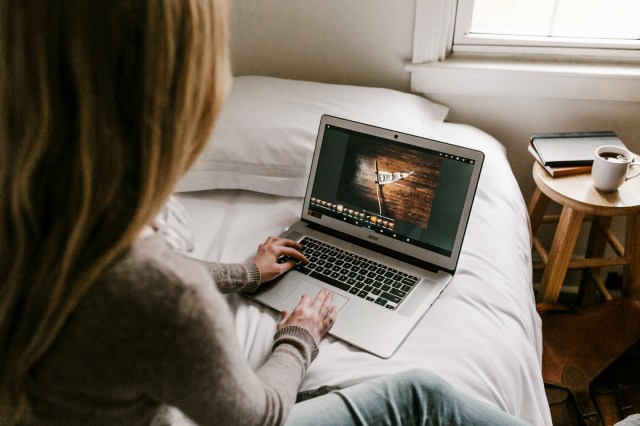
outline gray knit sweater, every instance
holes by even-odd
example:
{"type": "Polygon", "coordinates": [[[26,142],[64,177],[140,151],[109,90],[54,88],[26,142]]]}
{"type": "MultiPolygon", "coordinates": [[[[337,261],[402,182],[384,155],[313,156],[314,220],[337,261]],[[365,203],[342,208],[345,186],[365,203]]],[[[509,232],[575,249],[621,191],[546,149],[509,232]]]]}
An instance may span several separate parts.
{"type": "Polygon", "coordinates": [[[259,274],[254,264],[200,264],[171,252],[158,236],[138,240],[105,271],[81,300],[51,348],[33,370],[29,385],[35,417],[33,424],[116,424],[121,425],[170,424],[174,406],[199,424],[281,424],[295,400],[297,390],[309,364],[318,352],[310,333],[300,327],[287,327],[276,333],[272,356],[255,372],[246,362],[233,331],[231,312],[220,292],[254,290],[259,283],[259,274]]]}

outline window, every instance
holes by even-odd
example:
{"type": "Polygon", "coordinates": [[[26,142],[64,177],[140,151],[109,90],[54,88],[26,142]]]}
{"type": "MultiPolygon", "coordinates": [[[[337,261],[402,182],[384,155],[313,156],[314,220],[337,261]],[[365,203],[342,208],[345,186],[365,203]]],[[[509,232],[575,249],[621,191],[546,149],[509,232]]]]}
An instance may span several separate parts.
{"type": "Polygon", "coordinates": [[[451,53],[510,53],[546,55],[571,55],[575,56],[626,59],[640,58],[640,0],[458,0],[455,24],[455,31],[451,53]]]}
{"type": "Polygon", "coordinates": [[[411,72],[411,89],[420,93],[441,93],[543,97],[640,102],[640,0],[416,0],[413,59],[405,68],[411,72]]]}

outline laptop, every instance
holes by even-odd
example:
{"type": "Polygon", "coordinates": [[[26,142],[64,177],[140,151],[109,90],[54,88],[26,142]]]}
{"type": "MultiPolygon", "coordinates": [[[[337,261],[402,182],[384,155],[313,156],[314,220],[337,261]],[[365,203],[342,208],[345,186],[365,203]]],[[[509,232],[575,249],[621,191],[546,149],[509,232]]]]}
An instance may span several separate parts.
{"type": "Polygon", "coordinates": [[[485,154],[479,151],[331,116],[325,115],[321,119],[300,221],[289,228],[280,236],[300,242],[310,263],[300,265],[272,282],[261,285],[257,291],[248,296],[274,309],[292,311],[305,293],[314,298],[322,287],[333,292],[338,315],[328,334],[383,358],[392,356],[451,280],[456,269],[485,154]]]}

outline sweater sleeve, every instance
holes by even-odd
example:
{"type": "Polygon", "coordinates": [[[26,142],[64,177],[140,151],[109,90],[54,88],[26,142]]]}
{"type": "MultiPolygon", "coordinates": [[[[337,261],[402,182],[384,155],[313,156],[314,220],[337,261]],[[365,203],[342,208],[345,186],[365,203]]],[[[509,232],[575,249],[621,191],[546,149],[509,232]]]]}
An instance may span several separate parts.
{"type": "Polygon", "coordinates": [[[224,263],[212,262],[188,257],[188,259],[205,266],[207,270],[219,289],[221,293],[246,292],[254,292],[258,287],[261,281],[259,269],[253,261],[249,260],[244,263],[224,263]]]}
{"type": "Polygon", "coordinates": [[[154,399],[176,406],[199,424],[246,424],[276,425],[283,422],[295,401],[297,391],[309,365],[317,353],[318,349],[310,333],[299,327],[284,327],[275,336],[272,354],[256,372],[251,369],[241,351],[234,333],[231,313],[224,299],[209,280],[203,279],[204,285],[192,283],[175,297],[177,303],[165,307],[172,323],[153,358],[146,361],[148,391],[154,399]]]}

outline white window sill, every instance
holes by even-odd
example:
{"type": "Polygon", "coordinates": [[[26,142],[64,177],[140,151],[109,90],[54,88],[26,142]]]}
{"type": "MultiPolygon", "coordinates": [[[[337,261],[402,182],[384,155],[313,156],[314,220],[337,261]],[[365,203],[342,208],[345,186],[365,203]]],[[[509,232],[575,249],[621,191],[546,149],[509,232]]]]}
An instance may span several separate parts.
{"type": "Polygon", "coordinates": [[[640,65],[574,64],[547,62],[527,62],[511,60],[447,59],[448,60],[418,64],[409,63],[404,68],[411,73],[411,89],[415,92],[429,94],[452,94],[533,97],[544,98],[597,100],[640,102],[640,65]]]}

